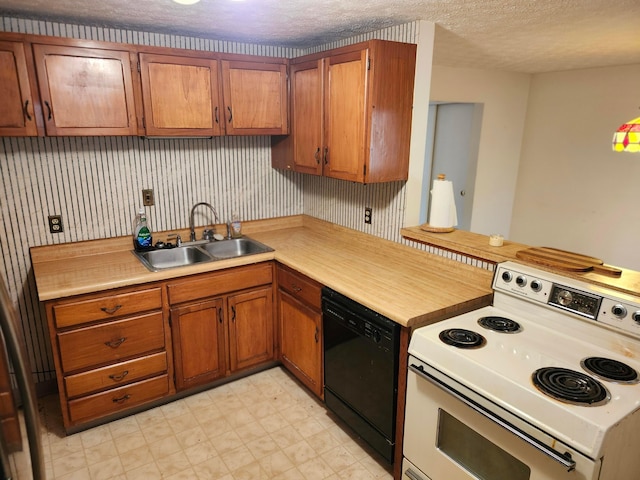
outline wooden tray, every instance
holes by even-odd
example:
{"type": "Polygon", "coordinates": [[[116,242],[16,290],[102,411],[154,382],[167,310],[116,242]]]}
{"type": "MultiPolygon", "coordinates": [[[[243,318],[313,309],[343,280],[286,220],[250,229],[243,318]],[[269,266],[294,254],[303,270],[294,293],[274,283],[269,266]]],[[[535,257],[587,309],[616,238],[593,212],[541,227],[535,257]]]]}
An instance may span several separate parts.
{"type": "Polygon", "coordinates": [[[615,277],[621,276],[622,270],[615,267],[604,265],[603,261],[597,258],[548,247],[533,247],[516,252],[516,258],[529,262],[543,265],[547,267],[565,271],[580,272],[593,272],[615,277]]]}

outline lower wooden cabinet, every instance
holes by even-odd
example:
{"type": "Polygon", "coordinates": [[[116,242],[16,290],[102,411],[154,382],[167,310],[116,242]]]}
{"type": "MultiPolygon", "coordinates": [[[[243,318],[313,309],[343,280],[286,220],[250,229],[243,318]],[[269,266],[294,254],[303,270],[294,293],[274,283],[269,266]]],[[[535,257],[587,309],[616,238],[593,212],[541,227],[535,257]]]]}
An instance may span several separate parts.
{"type": "Polygon", "coordinates": [[[224,376],[226,372],[226,364],[223,311],[224,305],[222,298],[171,308],[172,340],[174,359],[176,389],[182,390],[199,385],[205,384],[224,376]]]}
{"type": "Polygon", "coordinates": [[[284,366],[305,385],[319,397],[323,399],[323,357],[321,299],[321,285],[305,276],[286,267],[278,266],[278,318],[280,349],[280,359],[284,366]]]}
{"type": "Polygon", "coordinates": [[[112,416],[155,402],[181,391],[208,384],[218,379],[276,361],[276,344],[273,288],[274,262],[263,263],[227,269],[144,285],[49,301],[45,305],[55,363],[64,426],[67,431],[78,430],[112,416]]]}
{"type": "Polygon", "coordinates": [[[176,302],[171,307],[172,342],[174,350],[175,382],[178,391],[209,383],[219,378],[274,360],[274,340],[273,290],[271,286],[273,280],[272,263],[266,263],[205,274],[171,282],[168,286],[170,303],[176,302]]]}
{"type": "Polygon", "coordinates": [[[64,426],[67,431],[86,423],[160,399],[174,393],[172,364],[168,361],[171,354],[168,325],[163,308],[162,285],[156,284],[114,290],[46,302],[45,306],[54,358],[64,426]]]}

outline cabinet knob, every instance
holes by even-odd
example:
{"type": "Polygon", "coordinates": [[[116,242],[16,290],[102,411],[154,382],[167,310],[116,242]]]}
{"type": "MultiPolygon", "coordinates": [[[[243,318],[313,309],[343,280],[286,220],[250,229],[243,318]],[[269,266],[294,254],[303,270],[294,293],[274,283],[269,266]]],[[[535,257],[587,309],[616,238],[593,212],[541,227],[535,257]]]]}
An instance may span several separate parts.
{"type": "Polygon", "coordinates": [[[111,308],[105,307],[101,307],[101,310],[106,313],[109,314],[113,314],[119,310],[121,307],[122,309],[122,305],[115,305],[115,306],[111,308]]]}

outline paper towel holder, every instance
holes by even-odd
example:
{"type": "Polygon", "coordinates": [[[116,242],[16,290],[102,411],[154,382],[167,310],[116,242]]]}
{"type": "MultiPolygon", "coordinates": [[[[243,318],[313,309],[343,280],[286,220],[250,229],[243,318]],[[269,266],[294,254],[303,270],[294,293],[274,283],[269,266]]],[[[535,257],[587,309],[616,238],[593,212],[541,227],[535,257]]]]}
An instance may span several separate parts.
{"type": "MultiPolygon", "coordinates": [[[[420,229],[431,233],[449,233],[455,230],[454,226],[448,227],[444,227],[432,226],[428,224],[430,223],[426,223],[419,226],[420,229]]],[[[445,174],[438,174],[437,177],[438,180],[445,180],[445,174]]]]}

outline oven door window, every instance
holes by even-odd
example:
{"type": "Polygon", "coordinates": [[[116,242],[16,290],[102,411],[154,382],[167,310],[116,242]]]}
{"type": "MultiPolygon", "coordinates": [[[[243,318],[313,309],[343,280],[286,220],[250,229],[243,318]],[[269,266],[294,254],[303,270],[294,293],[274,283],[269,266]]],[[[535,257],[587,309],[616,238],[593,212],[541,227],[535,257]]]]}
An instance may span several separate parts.
{"type": "Polygon", "coordinates": [[[476,477],[485,480],[494,479],[529,480],[531,472],[528,466],[443,410],[439,409],[437,444],[439,450],[476,477]]]}

